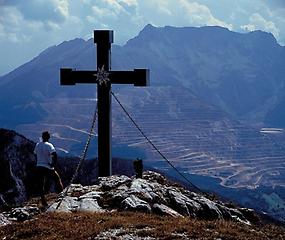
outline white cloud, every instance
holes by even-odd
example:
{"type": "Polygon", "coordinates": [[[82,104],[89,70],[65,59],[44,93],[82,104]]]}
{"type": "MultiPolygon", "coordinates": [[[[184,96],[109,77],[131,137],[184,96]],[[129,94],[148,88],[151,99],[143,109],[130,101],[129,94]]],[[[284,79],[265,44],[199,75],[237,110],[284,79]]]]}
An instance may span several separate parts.
{"type": "Polygon", "coordinates": [[[265,0],[266,5],[267,4],[274,9],[285,9],[285,1],[283,0],[265,0]]]}
{"type": "Polygon", "coordinates": [[[12,7],[12,6],[17,8],[21,13],[23,17],[27,20],[38,21],[42,21],[63,22],[69,15],[69,5],[68,0],[30,0],[26,1],[20,0],[4,0],[0,1],[0,6],[8,7],[8,6],[12,7]]]}
{"type": "Polygon", "coordinates": [[[137,6],[138,4],[137,0],[121,0],[118,2],[126,4],[129,6],[137,6]]]}
{"type": "Polygon", "coordinates": [[[18,6],[25,19],[29,20],[40,21],[44,22],[45,21],[59,22],[59,23],[64,21],[69,15],[68,7],[69,5],[67,0],[30,0],[28,1],[21,1],[18,6]]]}
{"type": "Polygon", "coordinates": [[[255,13],[251,15],[249,19],[249,23],[245,25],[241,26],[241,28],[247,31],[262,30],[267,32],[271,32],[276,38],[279,38],[279,34],[280,30],[276,27],[275,23],[269,20],[267,20],[262,16],[258,13],[255,13]]]}
{"type": "Polygon", "coordinates": [[[55,8],[55,12],[58,12],[59,13],[66,18],[69,16],[69,4],[67,0],[53,0],[55,8]]]}
{"type": "MultiPolygon", "coordinates": [[[[110,9],[106,8],[100,8],[97,6],[92,6],[93,15],[97,17],[96,18],[102,18],[100,19],[105,18],[105,19],[108,18],[116,18],[118,13],[115,12],[110,9]]],[[[94,18],[96,17],[92,17],[94,18]]]]}
{"type": "Polygon", "coordinates": [[[20,12],[14,7],[2,7],[0,10],[0,32],[1,30],[0,36],[2,37],[0,40],[8,41],[16,43],[17,42],[25,40],[26,38],[21,28],[21,25],[24,21],[22,16],[20,12]]]}
{"type": "Polygon", "coordinates": [[[241,30],[242,29],[246,31],[255,31],[256,30],[256,26],[252,24],[249,24],[241,26],[241,30]]]}
{"type": "Polygon", "coordinates": [[[191,24],[196,25],[220,26],[225,27],[229,29],[232,29],[232,25],[218,19],[213,16],[210,10],[207,6],[200,4],[196,2],[190,2],[186,0],[179,0],[181,7],[185,9],[186,14],[187,18],[191,24]]]}
{"type": "Polygon", "coordinates": [[[4,43],[9,41],[14,43],[21,42],[26,42],[33,41],[37,35],[45,35],[46,31],[52,31],[59,30],[64,22],[69,16],[68,5],[68,0],[39,0],[19,1],[21,0],[6,1],[2,0],[0,3],[0,42],[4,43]]]}
{"type": "Polygon", "coordinates": [[[104,4],[107,8],[108,9],[113,11],[115,13],[113,14],[118,14],[124,11],[123,7],[122,6],[118,1],[114,0],[104,0],[102,1],[106,4],[104,4]]]}

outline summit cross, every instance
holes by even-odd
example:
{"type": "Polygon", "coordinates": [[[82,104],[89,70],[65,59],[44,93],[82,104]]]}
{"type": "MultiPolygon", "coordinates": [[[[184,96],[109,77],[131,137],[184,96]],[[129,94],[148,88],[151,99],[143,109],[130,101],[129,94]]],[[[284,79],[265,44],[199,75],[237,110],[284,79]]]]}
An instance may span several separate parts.
{"type": "Polygon", "coordinates": [[[97,71],[78,71],[68,68],[60,68],[60,85],[74,85],[78,83],[92,84],[97,84],[98,123],[98,176],[108,176],[112,175],[112,165],[111,142],[112,135],[111,112],[111,88],[112,84],[134,84],[134,86],[145,86],[149,85],[149,69],[135,69],[132,71],[111,71],[111,45],[113,42],[113,31],[109,30],[94,30],[94,43],[97,44],[97,71]]]}

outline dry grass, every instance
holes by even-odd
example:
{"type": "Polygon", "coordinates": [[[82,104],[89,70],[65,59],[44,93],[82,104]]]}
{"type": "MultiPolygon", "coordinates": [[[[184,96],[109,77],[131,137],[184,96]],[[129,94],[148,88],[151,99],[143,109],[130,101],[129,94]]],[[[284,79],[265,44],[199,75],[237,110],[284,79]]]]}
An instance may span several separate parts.
{"type": "Polygon", "coordinates": [[[140,237],[150,236],[159,239],[182,239],[182,234],[188,238],[193,239],[251,239],[255,240],[268,239],[285,239],[285,229],[283,228],[271,225],[259,226],[247,226],[239,223],[220,221],[201,221],[188,218],[180,218],[160,217],[155,215],[127,212],[118,213],[115,212],[111,213],[100,213],[102,214],[82,213],[67,214],[59,213],[45,213],[38,215],[35,219],[21,223],[17,223],[10,225],[4,226],[0,228],[0,239],[6,240],[13,239],[35,239],[39,240],[43,239],[48,240],[57,239],[94,239],[99,233],[113,229],[117,229],[121,228],[140,237]]]}

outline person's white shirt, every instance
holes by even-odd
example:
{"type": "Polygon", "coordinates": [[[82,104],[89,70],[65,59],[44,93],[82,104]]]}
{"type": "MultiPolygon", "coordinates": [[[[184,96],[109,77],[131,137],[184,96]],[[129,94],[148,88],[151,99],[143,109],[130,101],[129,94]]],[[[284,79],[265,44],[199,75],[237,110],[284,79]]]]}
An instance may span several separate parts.
{"type": "Polygon", "coordinates": [[[47,142],[38,142],[35,147],[34,152],[37,156],[37,166],[44,167],[51,169],[55,169],[51,166],[52,162],[52,153],[56,151],[54,147],[51,143],[47,142]]]}

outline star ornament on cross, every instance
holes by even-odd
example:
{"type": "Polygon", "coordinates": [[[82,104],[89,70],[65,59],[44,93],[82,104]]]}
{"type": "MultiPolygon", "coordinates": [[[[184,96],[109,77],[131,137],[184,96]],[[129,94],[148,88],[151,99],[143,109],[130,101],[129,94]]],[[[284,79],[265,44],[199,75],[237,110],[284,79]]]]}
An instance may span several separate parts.
{"type": "Polygon", "coordinates": [[[110,81],[109,77],[110,73],[106,71],[105,72],[104,66],[103,64],[102,68],[99,68],[96,74],[93,75],[96,77],[96,80],[100,86],[104,85],[107,86],[107,85],[110,81]]]}

